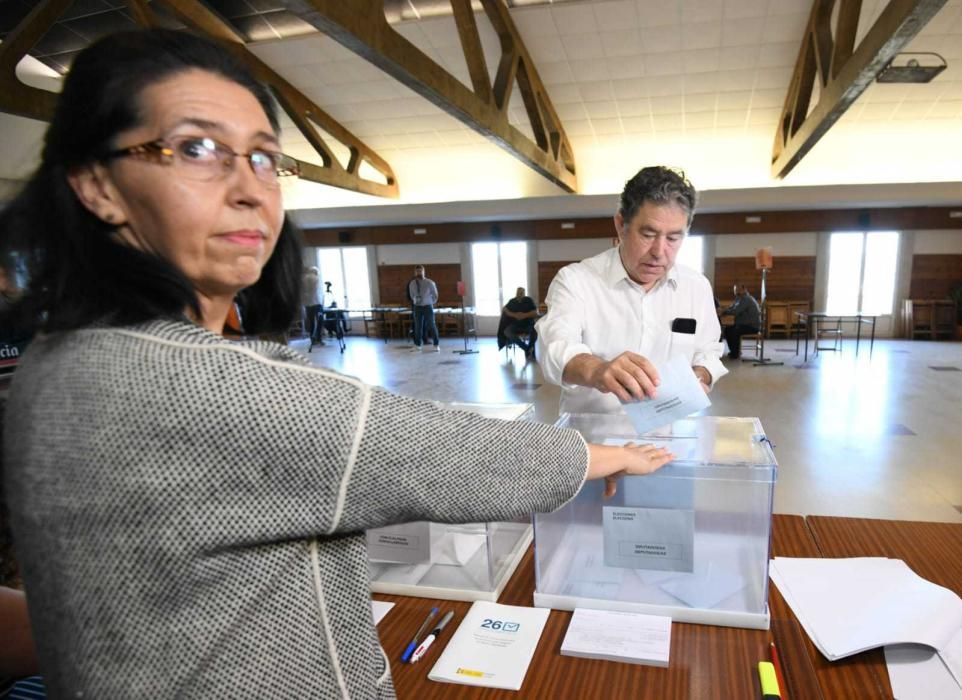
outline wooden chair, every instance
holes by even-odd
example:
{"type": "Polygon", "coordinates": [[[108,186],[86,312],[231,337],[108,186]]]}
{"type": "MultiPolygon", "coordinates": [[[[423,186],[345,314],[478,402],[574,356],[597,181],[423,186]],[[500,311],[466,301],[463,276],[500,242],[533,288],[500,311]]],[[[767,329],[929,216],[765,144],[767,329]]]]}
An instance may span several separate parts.
{"type": "Polygon", "coordinates": [[[459,315],[448,313],[440,315],[437,324],[439,335],[446,336],[457,336],[461,335],[459,319],[459,315]]]}
{"type": "Polygon", "coordinates": [[[957,316],[955,304],[952,300],[940,300],[935,303],[933,326],[933,333],[936,338],[952,339],[955,334],[955,329],[957,316]]]}
{"type": "Polygon", "coordinates": [[[920,337],[936,340],[941,336],[950,339],[954,336],[955,316],[954,304],[948,300],[907,300],[905,315],[910,332],[908,336],[912,339],[920,337]]]}
{"type": "Polygon", "coordinates": [[[740,336],[739,341],[740,346],[739,351],[740,355],[744,357],[744,353],[745,343],[748,342],[752,343],[752,356],[759,358],[761,357],[762,339],[762,332],[756,332],[758,333],[747,334],[740,336]]]}
{"type": "Polygon", "coordinates": [[[372,337],[372,330],[373,332],[373,337],[379,337],[379,331],[378,322],[374,314],[370,312],[365,312],[362,317],[362,320],[364,324],[364,331],[365,337],[372,337]]]}
{"type": "Polygon", "coordinates": [[[911,337],[913,340],[917,338],[923,338],[934,339],[934,306],[929,300],[912,300],[911,325],[911,337]]]}
{"type": "Polygon", "coordinates": [[[394,311],[388,311],[383,313],[382,317],[379,323],[378,334],[386,340],[389,338],[402,337],[401,332],[402,325],[400,312],[394,311]]]}
{"type": "Polygon", "coordinates": [[[791,308],[788,302],[766,302],[766,337],[771,338],[778,334],[786,338],[790,337],[791,331],[791,308]]]}

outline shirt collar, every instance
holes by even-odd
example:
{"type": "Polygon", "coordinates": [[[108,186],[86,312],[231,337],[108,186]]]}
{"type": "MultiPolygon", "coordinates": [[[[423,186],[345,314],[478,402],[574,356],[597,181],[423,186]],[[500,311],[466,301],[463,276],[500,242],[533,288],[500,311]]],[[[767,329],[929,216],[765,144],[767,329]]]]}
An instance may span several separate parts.
{"type": "MultiPolygon", "coordinates": [[[[620,257],[620,247],[613,248],[614,254],[610,259],[606,273],[606,280],[609,286],[613,287],[623,280],[627,284],[635,287],[640,290],[645,291],[639,284],[630,279],[620,257]]],[[[652,292],[667,284],[672,290],[677,289],[678,281],[678,273],[676,264],[672,266],[663,278],[647,292],[652,292]]]]}

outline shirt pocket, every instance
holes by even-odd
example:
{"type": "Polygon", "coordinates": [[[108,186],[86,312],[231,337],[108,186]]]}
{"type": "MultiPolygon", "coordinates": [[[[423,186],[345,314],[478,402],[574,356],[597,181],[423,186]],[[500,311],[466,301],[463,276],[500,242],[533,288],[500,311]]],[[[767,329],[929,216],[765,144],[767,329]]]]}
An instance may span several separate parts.
{"type": "Polygon", "coordinates": [[[683,356],[689,364],[693,360],[695,349],[695,334],[686,333],[672,332],[670,342],[669,355],[672,359],[676,356],[683,356]]]}

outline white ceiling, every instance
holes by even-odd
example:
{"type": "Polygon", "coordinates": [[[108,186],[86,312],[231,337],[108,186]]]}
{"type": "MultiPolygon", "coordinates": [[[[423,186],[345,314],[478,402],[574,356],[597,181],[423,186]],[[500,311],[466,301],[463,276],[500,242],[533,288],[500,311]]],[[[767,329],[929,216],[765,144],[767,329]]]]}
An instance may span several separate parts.
{"type": "MultiPolygon", "coordinates": [[[[581,194],[617,193],[627,178],[644,165],[660,163],[683,167],[699,189],[731,189],[809,185],[962,181],[962,0],[950,0],[905,50],[939,52],[950,66],[929,85],[872,85],[784,181],[772,180],[769,166],[775,129],[813,0],[586,0],[582,2],[516,8],[510,10],[573,145],[581,194]]],[[[403,203],[496,199],[559,195],[562,190],[389,76],[325,36],[316,34],[251,44],[249,48],[387,160],[397,174],[403,203]]],[[[437,17],[394,25],[396,30],[468,86],[470,82],[452,17],[437,17]]],[[[381,205],[395,202],[301,181],[284,186],[289,207],[295,208],[381,205]]],[[[320,160],[288,120],[283,133],[284,149],[314,163],[320,160]]],[[[478,15],[489,72],[494,73],[500,53],[499,43],[483,14],[478,15]]],[[[864,36],[885,4],[885,0],[863,0],[858,37],[864,36]]],[[[515,95],[508,109],[512,123],[530,134],[520,95],[515,95]]],[[[0,154],[14,145],[0,145],[0,154]]]]}
{"type": "MultiPolygon", "coordinates": [[[[684,167],[699,188],[716,189],[778,186],[962,180],[962,0],[950,0],[905,50],[939,52],[950,66],[930,85],[872,85],[784,182],[771,179],[769,164],[775,129],[810,11],[812,0],[615,0],[520,8],[510,11],[553,101],[575,151],[581,194],[616,192],[640,166],[659,162],[684,167]]],[[[561,191],[424,99],[326,37],[317,35],[252,45],[253,50],[389,161],[399,178],[402,203],[553,195],[561,191]]],[[[452,17],[401,23],[394,29],[466,84],[470,83],[452,17]]],[[[376,204],[372,198],[301,183],[287,195],[293,207],[315,207],[376,204]]],[[[497,67],[499,44],[485,17],[479,24],[490,73],[497,67]]],[[[858,36],[863,37],[886,4],[885,0],[864,0],[858,36]]],[[[311,158],[310,150],[295,129],[285,129],[285,146],[300,157],[311,158]]],[[[520,96],[509,107],[511,122],[530,133],[520,96]]]]}

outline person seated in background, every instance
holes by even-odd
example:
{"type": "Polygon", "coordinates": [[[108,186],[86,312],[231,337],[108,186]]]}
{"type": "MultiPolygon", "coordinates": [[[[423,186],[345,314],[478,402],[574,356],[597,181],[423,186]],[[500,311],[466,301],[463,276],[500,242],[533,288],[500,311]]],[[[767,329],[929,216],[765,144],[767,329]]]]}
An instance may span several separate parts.
{"type": "Polygon", "coordinates": [[[336,298],[332,290],[332,283],[329,281],[324,281],[325,289],[322,296],[323,324],[324,328],[327,332],[329,338],[338,337],[338,324],[344,324],[344,312],[338,309],[336,298]]]}
{"type": "Polygon", "coordinates": [[[502,309],[498,332],[498,345],[499,349],[511,344],[515,344],[523,350],[528,358],[532,357],[538,336],[534,326],[539,316],[537,306],[532,298],[526,295],[524,287],[518,287],[514,298],[510,299],[502,309]]]}
{"type": "Polygon", "coordinates": [[[721,312],[721,315],[731,315],[735,318],[733,325],[724,327],[724,336],[729,348],[729,358],[736,359],[740,358],[741,336],[758,333],[761,325],[761,315],[759,303],[749,292],[746,286],[742,284],[735,284],[736,298],[732,304],[721,312]]]}

